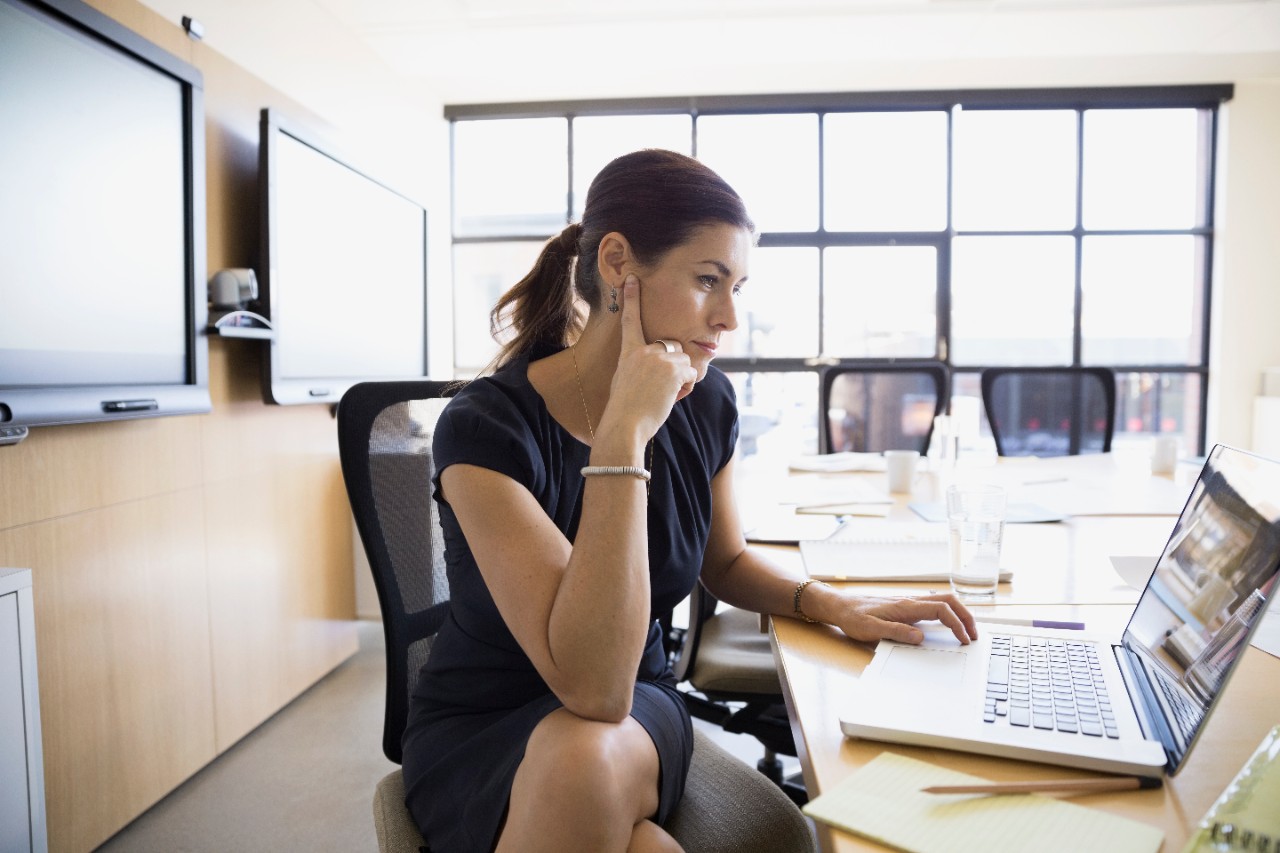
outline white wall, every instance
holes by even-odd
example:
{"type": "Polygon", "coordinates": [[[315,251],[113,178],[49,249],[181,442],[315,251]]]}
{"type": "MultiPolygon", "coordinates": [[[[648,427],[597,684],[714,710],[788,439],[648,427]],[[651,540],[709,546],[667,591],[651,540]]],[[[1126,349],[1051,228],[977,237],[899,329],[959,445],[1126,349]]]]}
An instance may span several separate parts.
{"type": "Polygon", "coordinates": [[[1087,21],[1065,13],[918,18],[927,27],[906,41],[877,37],[877,19],[853,16],[832,22],[803,15],[771,22],[747,17],[682,24],[675,38],[670,25],[576,21],[571,33],[560,26],[407,33],[396,69],[318,4],[300,0],[273,0],[254,8],[221,0],[142,0],[165,15],[191,14],[203,20],[210,45],[331,120],[409,181],[430,210],[431,354],[434,376],[447,378],[453,350],[447,124],[440,118],[443,103],[554,100],[565,98],[971,88],[1110,86],[1234,83],[1236,95],[1223,112],[1211,341],[1208,439],[1252,448],[1252,403],[1263,367],[1280,365],[1280,337],[1272,327],[1280,311],[1280,54],[1276,49],[1277,3],[1177,6],[1154,10],[1099,7],[1087,21]],[[424,65],[450,60],[450,73],[434,90],[411,84],[399,73],[413,68],[415,57],[424,65]],[[567,41],[584,49],[547,51],[546,43],[567,41]]]}
{"type": "Polygon", "coordinates": [[[1208,440],[1256,450],[1261,437],[1252,435],[1253,399],[1260,393],[1262,369],[1280,364],[1280,140],[1280,80],[1238,81],[1233,99],[1225,108],[1218,190],[1219,204],[1217,252],[1212,312],[1208,440]]]}
{"type": "Polygon", "coordinates": [[[302,125],[351,160],[356,167],[424,205],[428,209],[429,363],[434,378],[452,378],[453,347],[449,209],[450,205],[448,127],[440,100],[399,76],[383,58],[348,30],[346,25],[313,0],[139,0],[174,24],[187,15],[202,23],[206,45],[300,103],[313,113],[302,125]]]}

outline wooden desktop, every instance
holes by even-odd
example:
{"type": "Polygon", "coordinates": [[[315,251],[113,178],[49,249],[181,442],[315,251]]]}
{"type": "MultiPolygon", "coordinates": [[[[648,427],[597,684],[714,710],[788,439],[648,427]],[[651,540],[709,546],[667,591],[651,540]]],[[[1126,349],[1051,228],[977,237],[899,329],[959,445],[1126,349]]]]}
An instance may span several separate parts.
{"type": "MultiPolygon", "coordinates": [[[[994,605],[974,609],[976,614],[1085,622],[1089,632],[1119,638],[1137,599],[1137,590],[1119,579],[1110,562],[1111,555],[1146,556],[1156,558],[1173,526],[1175,515],[1075,516],[1055,525],[1007,525],[1004,565],[1014,569],[1013,582],[1001,585],[994,605]]],[[[813,799],[886,750],[995,781],[1095,778],[1100,774],[1034,763],[847,738],[841,732],[838,718],[855,682],[873,655],[873,645],[855,642],[831,627],[775,618],[770,631],[806,786],[813,799]]],[[[1250,647],[1182,770],[1158,789],[1074,796],[1071,801],[1137,820],[1160,829],[1165,835],[1162,851],[1179,852],[1202,817],[1280,717],[1280,658],[1250,647]]],[[[887,849],[872,841],[818,823],[819,844],[824,851],[858,851],[887,849]]],[[[907,505],[912,500],[930,500],[938,491],[938,483],[926,473],[911,496],[896,495],[888,517],[905,521],[917,518],[907,505]]],[[[856,584],[869,594],[909,594],[926,592],[940,585],[856,584]]],[[[800,566],[798,549],[767,545],[777,561],[800,566]]],[[[1189,489],[1196,472],[1180,470],[1174,479],[1189,489]]],[[[883,484],[883,474],[858,474],[869,482],[883,484]]],[[[1103,461],[1096,470],[1119,476],[1103,461]]]]}

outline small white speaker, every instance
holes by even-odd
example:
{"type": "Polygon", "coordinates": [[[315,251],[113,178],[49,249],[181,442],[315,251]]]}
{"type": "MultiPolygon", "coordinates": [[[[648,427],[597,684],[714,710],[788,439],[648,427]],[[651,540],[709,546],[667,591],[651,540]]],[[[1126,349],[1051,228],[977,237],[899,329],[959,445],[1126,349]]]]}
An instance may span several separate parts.
{"type": "Polygon", "coordinates": [[[221,270],[214,275],[209,283],[209,300],[213,308],[221,310],[234,310],[243,308],[248,302],[258,297],[258,284],[254,270],[250,268],[233,268],[221,270]]]}

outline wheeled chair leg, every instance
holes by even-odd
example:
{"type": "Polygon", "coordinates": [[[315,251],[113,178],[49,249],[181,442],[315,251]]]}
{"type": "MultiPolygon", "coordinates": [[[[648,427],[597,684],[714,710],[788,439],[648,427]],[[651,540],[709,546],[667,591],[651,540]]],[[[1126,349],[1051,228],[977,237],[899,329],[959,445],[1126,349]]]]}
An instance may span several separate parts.
{"type": "Polygon", "coordinates": [[[780,786],[784,783],[783,771],[783,764],[774,751],[770,750],[766,750],[765,754],[757,763],[757,769],[771,781],[780,786]]]}
{"type": "Polygon", "coordinates": [[[802,776],[799,772],[789,777],[784,776],[783,769],[783,764],[774,751],[767,749],[765,755],[757,763],[757,770],[776,785],[798,806],[804,806],[808,801],[807,790],[804,785],[802,776]]]}

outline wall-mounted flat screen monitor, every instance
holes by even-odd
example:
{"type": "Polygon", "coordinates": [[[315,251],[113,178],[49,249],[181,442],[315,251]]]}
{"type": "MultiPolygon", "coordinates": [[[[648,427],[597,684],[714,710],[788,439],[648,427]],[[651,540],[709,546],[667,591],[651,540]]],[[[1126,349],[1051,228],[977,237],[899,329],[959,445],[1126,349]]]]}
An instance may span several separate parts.
{"type": "Polygon", "coordinates": [[[273,109],[264,109],[260,121],[260,196],[263,206],[262,220],[261,301],[275,332],[265,361],[264,389],[267,400],[279,404],[336,403],[347,388],[360,381],[421,378],[427,376],[426,241],[426,210],[411,199],[367,176],[273,109]]]}
{"type": "Polygon", "coordinates": [[[203,82],[199,71],[78,0],[0,0],[0,427],[40,426],[210,411],[207,370],[203,82]]]}

